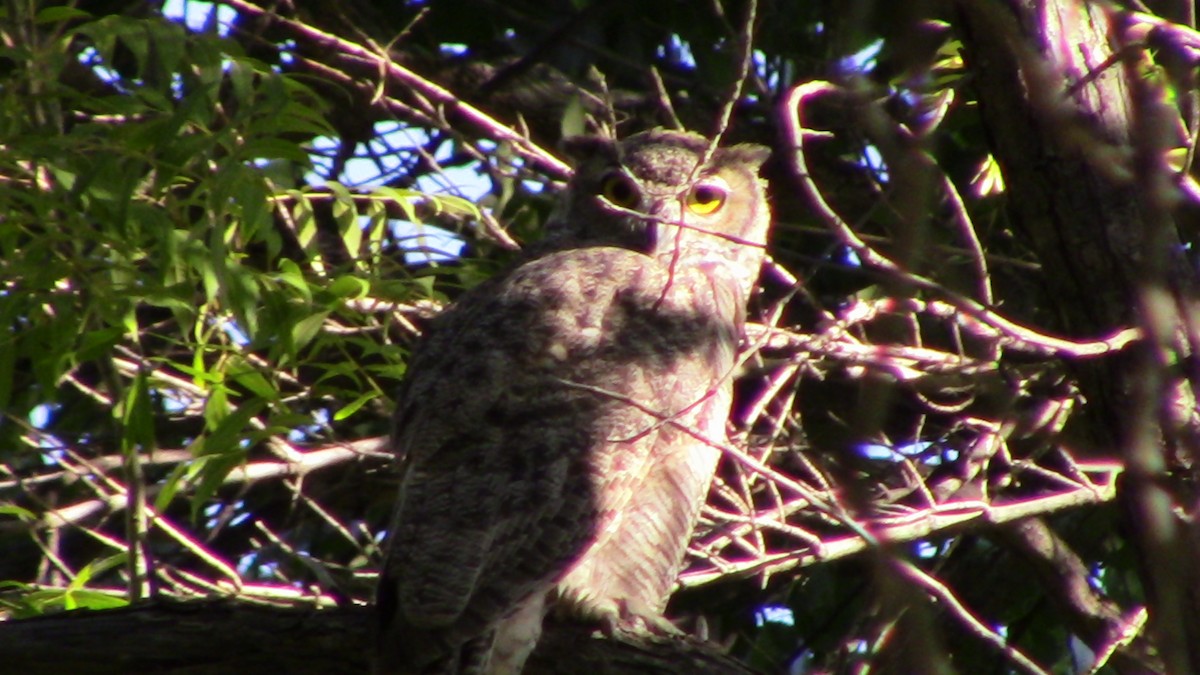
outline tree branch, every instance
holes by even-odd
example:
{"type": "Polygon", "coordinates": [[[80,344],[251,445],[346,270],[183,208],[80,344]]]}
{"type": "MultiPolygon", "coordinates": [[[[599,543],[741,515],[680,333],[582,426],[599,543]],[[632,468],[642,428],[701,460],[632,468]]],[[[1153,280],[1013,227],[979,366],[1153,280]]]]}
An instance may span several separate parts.
{"type": "MultiPolygon", "coordinates": [[[[197,675],[249,675],[287,673],[294,675],[367,672],[372,615],[368,607],[353,607],[330,610],[266,607],[223,601],[181,602],[161,601],[118,610],[99,612],[80,611],[0,624],[0,644],[5,644],[4,671],[35,675],[69,673],[100,675],[140,672],[197,675]]],[[[602,638],[591,627],[549,620],[545,634],[526,669],[526,675],[564,675],[582,673],[690,673],[720,675],[747,675],[753,671],[710,646],[690,638],[661,638],[629,634],[602,638]]]]}

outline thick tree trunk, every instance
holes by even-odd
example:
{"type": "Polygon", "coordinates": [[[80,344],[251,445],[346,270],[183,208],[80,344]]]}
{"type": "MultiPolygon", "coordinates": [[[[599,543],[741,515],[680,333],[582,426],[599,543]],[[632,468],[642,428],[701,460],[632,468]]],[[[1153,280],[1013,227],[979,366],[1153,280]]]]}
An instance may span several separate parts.
{"type": "MultiPolygon", "coordinates": [[[[960,2],[965,48],[992,152],[1005,178],[1011,222],[1041,261],[1046,291],[1061,333],[1079,339],[1095,338],[1133,323],[1139,259],[1144,253],[1145,242],[1140,240],[1144,210],[1136,184],[1107,174],[1129,164],[1131,113],[1124,71],[1119,63],[1104,65],[1109,51],[1105,23],[1098,10],[1079,7],[1077,2],[988,2],[960,2]]],[[[1114,451],[1121,433],[1119,415],[1109,415],[1129,393],[1129,387],[1109,368],[1083,364],[1079,375],[1088,400],[1089,442],[1114,451]]]]}
{"type": "Polygon", "coordinates": [[[1124,457],[1127,468],[1123,500],[1140,554],[1152,634],[1169,672],[1200,672],[1200,614],[1195,603],[1200,585],[1192,526],[1197,416],[1192,384],[1178,366],[1191,358],[1189,323],[1195,323],[1196,275],[1187,263],[1174,218],[1179,197],[1165,151],[1181,143],[1161,89],[1161,76],[1139,60],[1144,50],[1120,48],[1147,35],[1135,17],[1080,0],[961,0],[957,5],[964,44],[993,154],[1004,172],[1010,220],[1040,260],[1056,330],[1074,338],[1093,338],[1138,325],[1148,337],[1123,353],[1092,360],[1072,358],[1086,406],[1074,436],[1100,454],[1124,457]]]}

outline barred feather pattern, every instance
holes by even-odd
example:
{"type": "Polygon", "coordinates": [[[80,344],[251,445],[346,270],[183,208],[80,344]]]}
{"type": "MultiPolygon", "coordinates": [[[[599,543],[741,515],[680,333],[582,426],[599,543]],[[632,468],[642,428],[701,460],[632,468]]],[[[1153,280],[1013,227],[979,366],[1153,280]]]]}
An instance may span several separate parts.
{"type": "Polygon", "coordinates": [[[402,476],[377,596],[379,617],[376,668],[377,673],[518,673],[537,641],[546,612],[555,611],[610,627],[632,620],[662,626],[661,617],[720,456],[730,405],[737,347],[747,299],[761,264],[769,220],[764,188],[755,174],[767,151],[754,145],[709,151],[706,138],[660,129],[619,142],[589,137],[567,143],[577,167],[539,255],[465,294],[437,320],[412,358],[398,396],[392,446],[402,458],[402,476]]]}

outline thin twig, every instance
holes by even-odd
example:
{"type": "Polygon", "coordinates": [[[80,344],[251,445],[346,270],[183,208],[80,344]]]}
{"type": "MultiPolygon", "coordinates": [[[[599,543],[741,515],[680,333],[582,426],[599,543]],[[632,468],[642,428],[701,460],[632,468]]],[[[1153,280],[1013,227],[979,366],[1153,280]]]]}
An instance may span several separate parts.
{"type": "Polygon", "coordinates": [[[990,628],[964,605],[950,589],[937,579],[905,560],[893,559],[890,565],[903,576],[923,589],[962,623],[967,630],[995,648],[1011,662],[1026,672],[1035,675],[1049,675],[1048,671],[1044,670],[1017,648],[1007,643],[1006,639],[990,628]]]}

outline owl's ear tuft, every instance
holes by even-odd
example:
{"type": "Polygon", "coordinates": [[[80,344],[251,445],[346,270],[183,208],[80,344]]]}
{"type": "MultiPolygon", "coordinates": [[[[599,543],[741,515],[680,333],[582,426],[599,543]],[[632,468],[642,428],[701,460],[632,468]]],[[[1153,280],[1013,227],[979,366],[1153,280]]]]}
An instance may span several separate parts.
{"type": "Polygon", "coordinates": [[[743,166],[753,171],[757,171],[770,155],[772,151],[769,147],[757,144],[739,144],[732,146],[718,149],[714,157],[714,163],[721,165],[738,165],[743,166]]]}
{"type": "Polygon", "coordinates": [[[616,163],[618,155],[615,142],[607,137],[595,135],[578,135],[564,138],[560,143],[560,148],[570,159],[572,164],[578,166],[588,159],[599,156],[616,163]]]}

